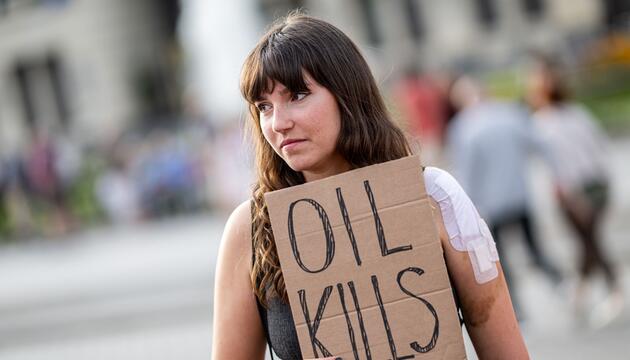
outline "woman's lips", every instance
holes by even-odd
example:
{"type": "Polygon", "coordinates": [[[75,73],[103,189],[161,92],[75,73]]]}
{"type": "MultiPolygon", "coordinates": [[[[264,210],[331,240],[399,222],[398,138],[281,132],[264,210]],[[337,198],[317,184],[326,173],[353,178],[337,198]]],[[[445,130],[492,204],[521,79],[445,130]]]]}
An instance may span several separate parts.
{"type": "Polygon", "coordinates": [[[306,140],[300,139],[287,139],[289,140],[284,140],[281,144],[281,148],[287,150],[291,149],[292,148],[305,141],[306,140]]]}

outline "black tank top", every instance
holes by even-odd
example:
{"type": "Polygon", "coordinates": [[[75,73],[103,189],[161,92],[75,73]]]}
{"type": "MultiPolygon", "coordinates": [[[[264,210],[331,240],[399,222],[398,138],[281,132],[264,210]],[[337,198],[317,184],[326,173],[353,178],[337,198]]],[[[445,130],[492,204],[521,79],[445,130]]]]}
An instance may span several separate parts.
{"type": "Polygon", "coordinates": [[[272,351],[281,359],[288,360],[294,359],[299,360],[302,358],[298,339],[291,311],[290,306],[277,296],[267,298],[268,307],[264,308],[257,298],[258,309],[267,339],[267,341],[272,360],[274,358],[272,351]]]}

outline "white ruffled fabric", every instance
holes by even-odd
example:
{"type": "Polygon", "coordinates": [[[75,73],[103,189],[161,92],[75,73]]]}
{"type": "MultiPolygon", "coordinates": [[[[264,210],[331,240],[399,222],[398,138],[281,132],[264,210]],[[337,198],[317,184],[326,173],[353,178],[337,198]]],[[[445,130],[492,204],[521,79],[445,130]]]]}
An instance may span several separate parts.
{"type": "Polygon", "coordinates": [[[452,245],[456,250],[469,252],[477,281],[481,283],[486,282],[496,277],[498,273],[494,262],[499,260],[496,245],[486,223],[480,216],[473,203],[458,182],[447,172],[441,169],[433,167],[426,167],[424,171],[425,186],[427,193],[440,207],[445,227],[452,245]]]}

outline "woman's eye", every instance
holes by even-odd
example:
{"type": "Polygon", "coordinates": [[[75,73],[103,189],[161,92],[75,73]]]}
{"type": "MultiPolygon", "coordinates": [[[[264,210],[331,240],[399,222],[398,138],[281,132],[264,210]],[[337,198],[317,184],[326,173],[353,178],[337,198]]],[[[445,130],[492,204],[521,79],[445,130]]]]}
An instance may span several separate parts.
{"type": "Polygon", "coordinates": [[[297,92],[299,93],[295,93],[292,97],[293,102],[294,101],[298,101],[303,99],[310,93],[306,92],[297,92]]]}
{"type": "Polygon", "coordinates": [[[259,112],[264,113],[271,109],[271,105],[267,103],[261,103],[257,105],[256,105],[259,111],[259,112]]]}

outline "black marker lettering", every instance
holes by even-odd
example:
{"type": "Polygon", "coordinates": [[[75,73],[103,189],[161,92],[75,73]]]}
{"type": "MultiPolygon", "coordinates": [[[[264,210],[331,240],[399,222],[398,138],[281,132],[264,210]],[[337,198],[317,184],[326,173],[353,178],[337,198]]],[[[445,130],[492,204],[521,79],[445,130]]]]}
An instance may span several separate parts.
{"type": "Polygon", "coordinates": [[[401,283],[401,279],[405,272],[414,272],[420,276],[425,272],[421,269],[416,267],[410,267],[399,272],[397,278],[397,282],[401,290],[408,295],[419,300],[423,302],[425,306],[429,309],[435,320],[434,330],[431,338],[427,345],[421,346],[415,341],[410,343],[410,347],[414,350],[419,353],[425,353],[433,349],[436,345],[438,339],[439,333],[439,321],[438,316],[433,306],[428,302],[422,298],[405,289],[401,283]]]}
{"type": "Polygon", "coordinates": [[[340,297],[342,307],[346,322],[348,327],[348,331],[352,347],[355,360],[359,360],[358,352],[357,350],[354,331],[352,325],[350,318],[348,314],[346,305],[345,300],[343,288],[342,284],[338,283],[337,287],[340,297]]]}
{"type": "Polygon", "coordinates": [[[378,304],[387,335],[388,341],[389,346],[394,360],[400,360],[414,358],[414,355],[410,355],[399,357],[397,355],[396,347],[391,330],[381,296],[378,283],[378,278],[374,275],[372,275],[371,278],[374,291],[378,304]]]}
{"type": "Polygon", "coordinates": [[[302,289],[298,291],[300,302],[305,319],[309,332],[315,358],[319,357],[317,350],[317,346],[325,357],[333,356],[323,345],[316,336],[325,307],[333,288],[332,286],[327,286],[322,294],[314,321],[311,323],[308,307],[306,299],[305,290],[302,289]]]}
{"type": "Polygon", "coordinates": [[[357,265],[361,266],[361,260],[358,249],[356,239],[353,232],[352,227],[346,206],[342,195],[341,188],[336,188],[337,197],[342,216],[353,250],[355,258],[357,265]]]}
{"type": "Polygon", "coordinates": [[[411,245],[400,246],[392,249],[388,249],[383,227],[378,213],[373,193],[369,184],[369,181],[365,180],[364,183],[365,190],[367,194],[370,203],[371,209],[374,219],[376,230],[377,235],[380,247],[382,256],[386,256],[395,253],[412,249],[411,245]]]}
{"type": "Polygon", "coordinates": [[[355,290],[353,281],[349,281],[348,284],[353,300],[359,322],[362,338],[366,354],[366,360],[371,360],[372,359],[371,355],[371,351],[369,346],[368,339],[363,319],[360,306],[359,304],[357,295],[355,290]]]}
{"type": "Polygon", "coordinates": [[[290,203],[288,217],[288,227],[289,237],[294,257],[299,265],[305,272],[312,273],[317,273],[326,269],[330,264],[334,256],[335,248],[334,234],[328,217],[321,205],[314,200],[310,199],[301,199],[290,203]],[[296,204],[302,201],[311,204],[318,212],[324,230],[326,241],[326,256],[325,261],[321,269],[315,270],[311,270],[306,267],[302,261],[297,246],[293,222],[293,210],[296,204]]]}

